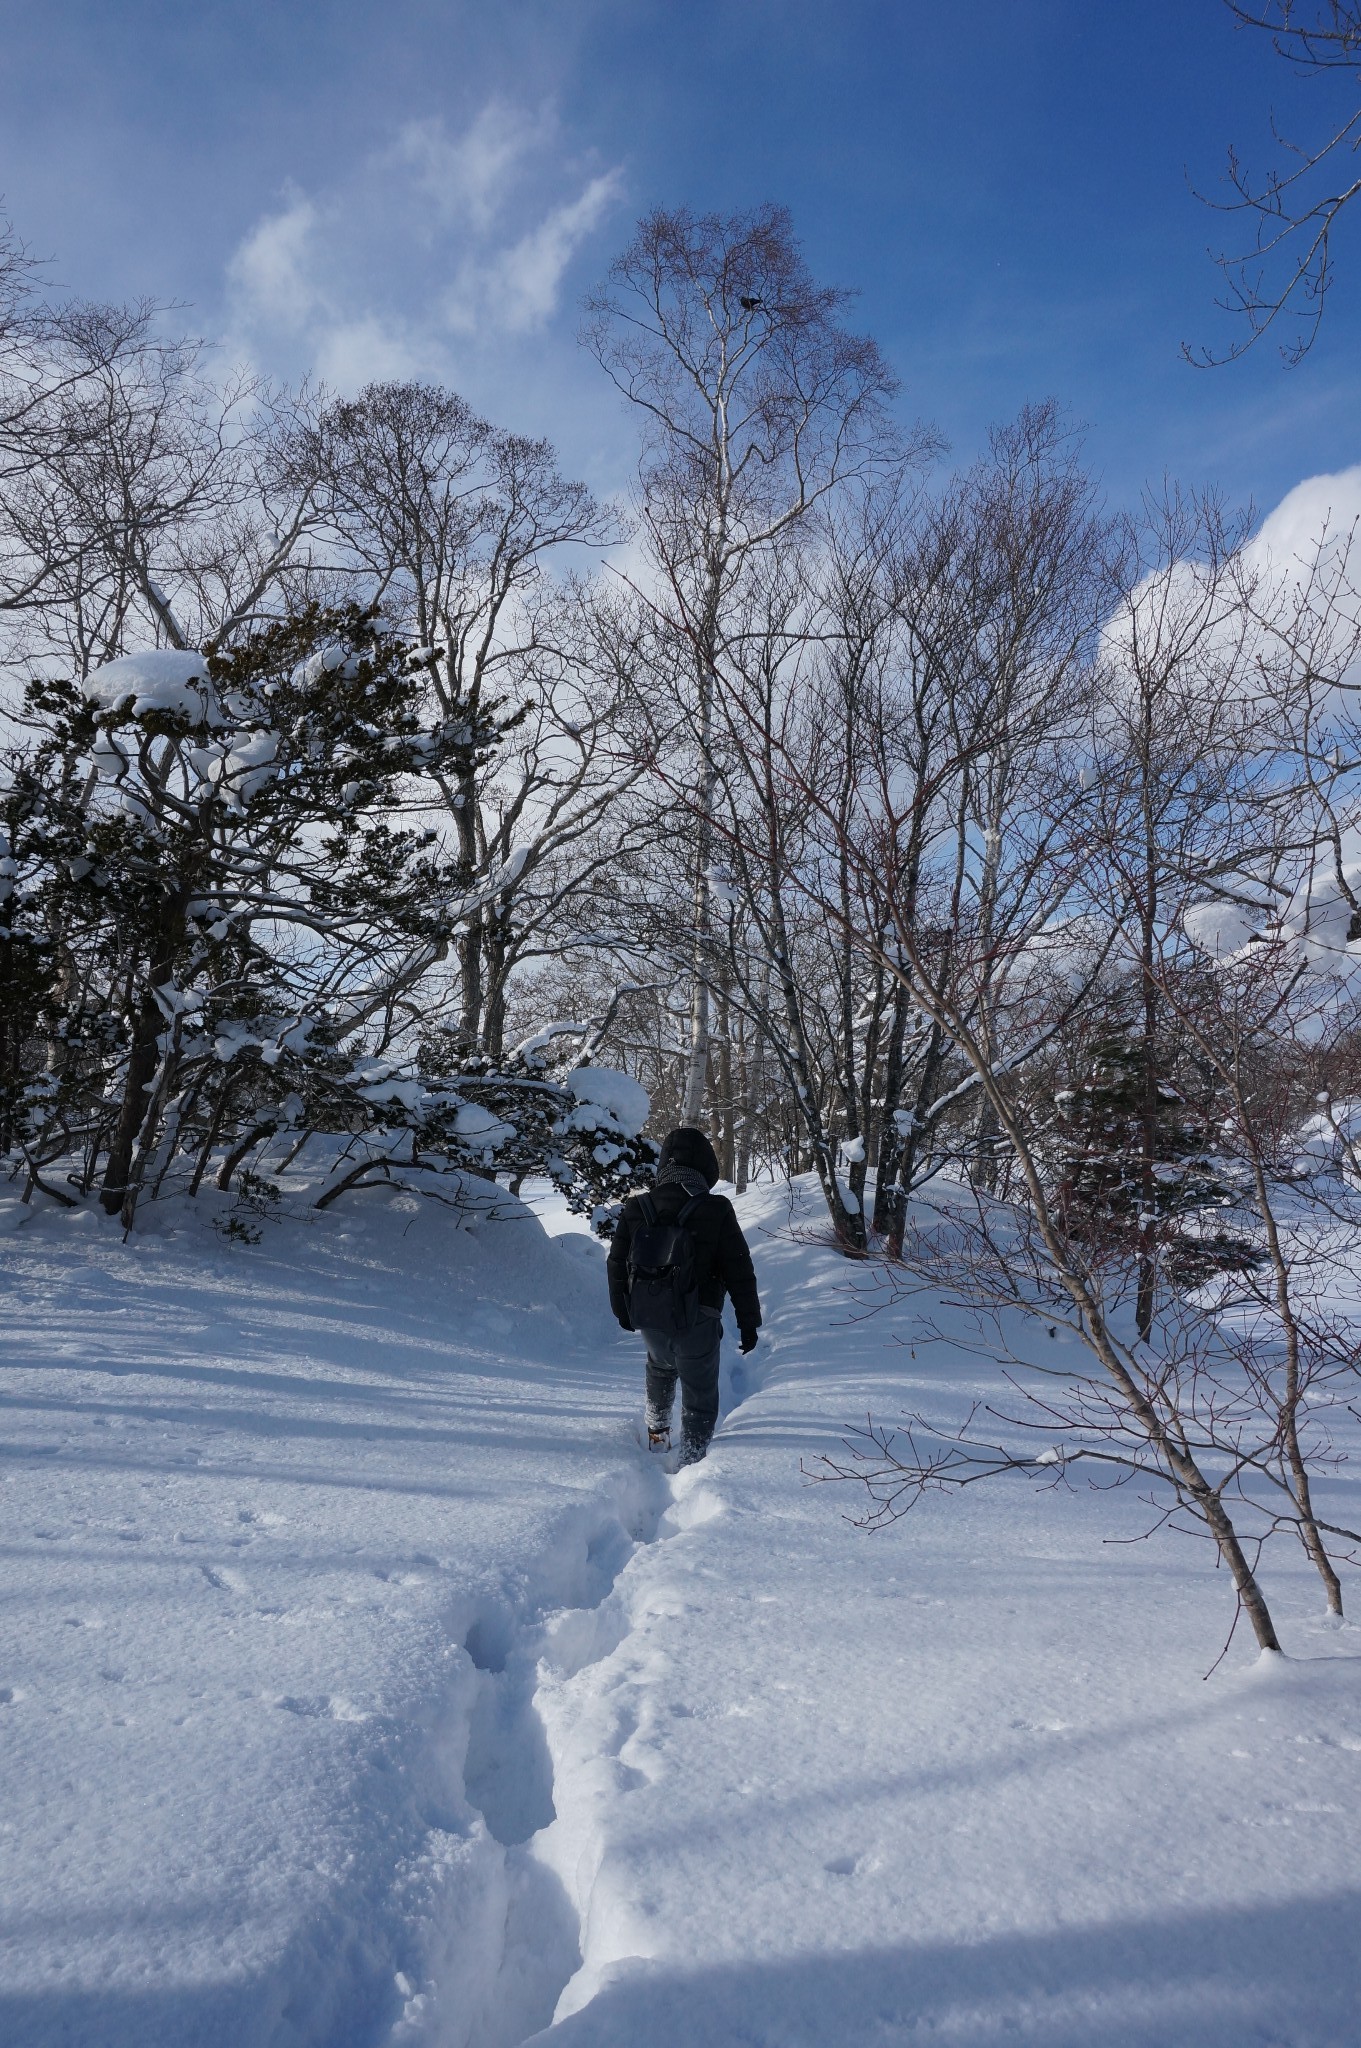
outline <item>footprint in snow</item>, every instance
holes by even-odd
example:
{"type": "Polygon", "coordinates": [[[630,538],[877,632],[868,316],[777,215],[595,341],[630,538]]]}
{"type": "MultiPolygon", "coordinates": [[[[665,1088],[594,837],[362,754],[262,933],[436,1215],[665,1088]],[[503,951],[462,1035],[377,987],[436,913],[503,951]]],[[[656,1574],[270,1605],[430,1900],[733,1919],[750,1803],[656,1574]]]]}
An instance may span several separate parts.
{"type": "Polygon", "coordinates": [[[303,1718],[330,1718],[330,1696],[303,1697],[295,1696],[279,1696],[273,1703],[282,1710],[303,1718]]]}
{"type": "Polygon", "coordinates": [[[370,1718],[370,1714],[342,1696],[278,1696],[273,1703],[276,1707],[305,1719],[328,1719],[340,1722],[361,1722],[370,1718]]]}
{"type": "Polygon", "coordinates": [[[246,1583],[239,1574],[227,1569],[211,1567],[205,1564],[198,1568],[209,1586],[218,1591],[234,1594],[244,1594],[248,1589],[246,1583]]]}

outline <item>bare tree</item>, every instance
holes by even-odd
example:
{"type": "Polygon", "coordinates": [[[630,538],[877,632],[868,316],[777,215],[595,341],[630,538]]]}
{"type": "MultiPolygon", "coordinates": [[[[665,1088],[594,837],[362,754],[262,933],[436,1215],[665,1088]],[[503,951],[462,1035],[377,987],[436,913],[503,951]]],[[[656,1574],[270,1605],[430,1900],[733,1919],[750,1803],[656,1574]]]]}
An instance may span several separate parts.
{"type": "Polygon", "coordinates": [[[310,492],[293,488],[271,456],[285,400],[252,379],[214,386],[202,344],[162,333],[154,306],[113,307],[76,305],[43,316],[31,347],[27,403],[6,431],[10,464],[0,505],[0,607],[9,617],[9,662],[55,659],[78,677],[137,643],[196,648],[209,639],[221,644],[282,611],[285,579],[295,570],[311,517],[310,492]]]}
{"type": "Polygon", "coordinates": [[[724,858],[730,966],[741,1001],[781,1064],[837,1236],[854,1253],[869,1243],[865,1195],[871,1163],[877,1165],[876,1228],[897,1235],[909,1186],[945,1163],[944,1133],[977,1103],[976,1083],[939,1018],[917,1003],[895,964],[898,928],[909,925],[938,985],[953,984],[998,1060],[1032,1057],[1043,1042],[1021,1024],[1029,999],[1006,973],[1015,934],[1032,932],[1052,910],[1054,848],[1071,837],[1072,807],[1059,756],[1076,739],[1086,712],[1101,530],[1053,409],[1037,409],[997,437],[989,459],[936,494],[908,489],[904,473],[823,508],[815,525],[770,550],[733,603],[717,705],[715,832],[724,858]]]}
{"type": "Polygon", "coordinates": [[[1272,0],[1266,5],[1226,1],[1239,26],[1269,36],[1277,54],[1296,75],[1344,79],[1349,90],[1320,140],[1298,143],[1272,124],[1279,159],[1264,175],[1252,172],[1232,147],[1226,173],[1232,197],[1207,202],[1218,210],[1244,219],[1252,239],[1218,256],[1227,294],[1219,303],[1245,323],[1246,333],[1225,351],[1183,349],[1188,359],[1202,365],[1236,359],[1288,316],[1296,321],[1295,333],[1280,348],[1285,362],[1296,365],[1311,349],[1319,331],[1334,275],[1334,238],[1341,217],[1361,191],[1361,176],[1353,175],[1353,161],[1361,139],[1361,109],[1355,89],[1361,85],[1361,9],[1356,0],[1272,0]]]}
{"type": "Polygon", "coordinates": [[[1141,1093],[1135,1146],[1139,1218],[1137,1328],[1146,1341],[1153,1321],[1160,1235],[1165,1228],[1160,1151],[1165,936],[1192,898],[1220,888],[1227,895],[1268,889],[1279,814],[1266,800],[1277,778],[1257,664],[1259,644],[1241,553],[1246,522],[1228,520],[1214,499],[1186,500],[1174,494],[1164,502],[1150,501],[1142,521],[1127,521],[1115,572],[1090,756],[1098,796],[1089,884],[1099,915],[1116,935],[1118,964],[1128,979],[1130,1057],[1141,1093]]]}
{"type": "MultiPolygon", "coordinates": [[[[1058,783],[1066,782],[1057,755],[1078,736],[1091,702],[1093,638],[1103,596],[1100,573],[1109,533],[1075,439],[1053,401],[1024,408],[1016,420],[991,434],[989,451],[947,499],[930,542],[932,596],[919,613],[914,589],[903,593],[918,641],[929,635],[932,659],[948,680],[951,745],[961,764],[956,866],[968,877],[969,919],[980,960],[996,960],[998,972],[980,983],[978,1024],[983,1041],[1001,1057],[1009,943],[1015,920],[1031,915],[1030,902],[1014,893],[1013,838],[1026,845],[1033,809],[1050,810],[1058,783]],[[935,591],[949,592],[944,613],[935,591]]],[[[985,1096],[974,1113],[970,1174],[993,1185],[992,1149],[996,1135],[985,1096]]],[[[919,1086],[912,1133],[926,1133],[938,1090],[934,1074],[926,1088],[919,1086]]],[[[903,1146],[909,1181],[914,1143],[903,1146]]]]}
{"type": "MultiPolygon", "coordinates": [[[[1060,1440],[1048,1463],[1072,1461],[1063,1439],[1077,1436],[1085,1458],[1102,1459],[1163,1483],[1173,1512],[1187,1515],[1212,1538],[1262,1650],[1279,1650],[1276,1631],[1250,1555],[1234,1523],[1229,1501],[1243,1474],[1243,1460],[1233,1449],[1238,1416],[1220,1416],[1213,1385],[1196,1350],[1163,1341],[1155,1350],[1121,1331],[1121,1291],[1112,1292],[1087,1239],[1072,1232],[1054,1198],[1042,1132],[1028,1118],[1014,1088],[970,1025],[953,992],[934,990],[908,932],[899,941],[918,999],[933,1009],[971,1065],[1008,1144],[1025,1196],[1024,1204],[998,1204],[978,1189],[972,1218],[950,1219],[955,1244],[932,1241],[915,1253],[925,1271],[984,1310],[1014,1310],[1077,1338],[1095,1370],[1086,1371],[1062,1361],[1041,1366],[1035,1420],[1060,1440]]],[[[975,1448],[966,1435],[945,1455],[907,1461],[910,1497],[972,1463],[975,1448]]],[[[1036,1463],[986,1446],[986,1469],[1001,1470],[1036,1463]]]]}
{"type": "Polygon", "coordinates": [[[1354,1203],[1301,1181],[1300,1156],[1302,1048],[1320,1035],[1355,1027],[1355,1001],[1313,984],[1289,940],[1279,936],[1231,962],[1217,962],[1214,976],[1195,985],[1213,990],[1213,1001],[1188,1001],[1186,983],[1168,992],[1186,1029],[1218,1082],[1224,1110],[1219,1132],[1221,1147],[1244,1168],[1243,1201],[1252,1218],[1260,1259],[1224,1280],[1211,1298],[1215,1320],[1247,1385],[1272,1425],[1255,1464],[1283,1500],[1277,1511],[1296,1531],[1323,1584],[1328,1612],[1343,1614],[1342,1590],[1329,1538],[1341,1538],[1355,1563],[1361,1535],[1322,1520],[1314,1502],[1314,1479],[1334,1461],[1327,1413],[1356,1393],[1357,1361],[1353,1331],[1327,1305],[1327,1286],[1338,1261],[1355,1255],[1360,1222],[1354,1203]]]}
{"type": "Polygon", "coordinates": [[[498,869],[503,887],[468,924],[459,939],[459,1024],[466,1044],[501,1052],[508,980],[518,961],[530,957],[572,894],[610,856],[604,822],[622,793],[643,773],[643,761],[626,762],[616,741],[632,679],[619,657],[619,634],[584,587],[567,588],[552,572],[567,550],[599,546],[614,526],[583,486],[562,477],[549,444],[493,429],[453,393],[422,383],[369,385],[356,399],[324,405],[294,441],[298,475],[315,477],[327,529],[359,592],[407,629],[427,654],[432,720],[456,740],[441,780],[443,817],[466,876],[498,869]]]}
{"type": "MultiPolygon", "coordinates": [[[[907,1255],[923,1274],[994,1317],[1017,1312],[1067,1341],[1060,1353],[1006,1342],[1021,1410],[1007,1425],[1051,1432],[1052,1445],[1038,1458],[970,1423],[944,1441],[919,1421],[903,1443],[873,1425],[844,1471],[868,1480],[878,1505],[894,1513],[930,1486],[968,1484],[1004,1471],[1106,1464],[1153,1481],[1159,1517],[1197,1525],[1213,1539],[1262,1649],[1278,1647],[1255,1563],[1263,1539],[1282,1527],[1298,1533],[1337,1612],[1342,1598],[1328,1536],[1354,1547],[1357,1532],[1328,1526],[1314,1504],[1312,1478],[1331,1456],[1322,1406],[1347,1395],[1355,1370],[1355,1341],[1314,1304],[1299,1248],[1317,1228],[1282,1223],[1284,1178],[1300,1106],[1269,1085],[1273,1062],[1305,1068],[1290,1019],[1318,948],[1342,970],[1357,917],[1333,848],[1352,822],[1342,798],[1355,780],[1355,752],[1343,747],[1356,621],[1336,600],[1347,582],[1334,551],[1251,572],[1216,506],[1161,505],[1122,559],[1122,601],[1105,630],[1090,742],[1061,761],[1080,830],[1035,842],[1050,878],[1050,898],[1103,954],[1115,986],[1133,983],[1139,1074],[1127,1223],[1070,1199],[1060,1107],[982,1028],[972,990],[998,973],[996,949],[961,931],[954,976],[942,981],[911,922],[901,921],[886,960],[967,1061],[1006,1147],[1012,1182],[1005,1201],[946,1190],[907,1255]],[[1207,1188],[1198,1230],[1173,1229],[1156,1124],[1168,1094],[1156,1054],[1174,1024],[1213,1088],[1198,1131],[1238,1187],[1207,1188]],[[1250,1243],[1225,1257],[1223,1202],[1236,1202],[1250,1243]],[[1232,953],[1216,982],[1204,965],[1232,953]]],[[[1004,985],[1022,986],[1053,940],[1018,923],[1003,934],[1004,985]]],[[[881,862],[890,841],[861,827],[851,852],[862,870],[881,862]]],[[[1334,1206],[1323,1213],[1327,1257],[1356,1220],[1334,1206]]]]}
{"type": "Polygon", "coordinates": [[[750,565],[850,474],[879,459],[887,440],[885,406],[896,384],[872,340],[851,333],[840,320],[849,294],[815,282],[802,256],[786,210],[769,204],[751,213],[725,217],[659,209],[646,217],[588,305],[587,344],[640,417],[644,439],[638,491],[640,516],[658,583],[654,598],[678,647],[677,680],[687,669],[698,796],[694,855],[689,1066],[681,1105],[687,1121],[701,1113],[709,1063],[713,903],[710,883],[716,774],[713,756],[715,705],[733,595],[750,565]]]}

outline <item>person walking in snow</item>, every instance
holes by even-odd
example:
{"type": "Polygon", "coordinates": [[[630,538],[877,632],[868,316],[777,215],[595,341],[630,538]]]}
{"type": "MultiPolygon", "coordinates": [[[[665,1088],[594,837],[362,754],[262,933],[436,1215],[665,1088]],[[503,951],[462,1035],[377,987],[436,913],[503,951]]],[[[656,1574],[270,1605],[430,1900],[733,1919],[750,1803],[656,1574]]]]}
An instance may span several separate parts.
{"type": "Polygon", "coordinates": [[[655,1188],[626,1198],[611,1244],[607,1266],[611,1307],[623,1329],[640,1333],[646,1341],[646,1399],[649,1448],[668,1450],[676,1380],[681,1384],[682,1465],[704,1457],[717,1420],[722,1307],[725,1292],[731,1300],[744,1355],[755,1349],[761,1314],[752,1257],[730,1201],[711,1192],[719,1177],[718,1161],[709,1140],[695,1127],[673,1129],[662,1142],[655,1188]]]}

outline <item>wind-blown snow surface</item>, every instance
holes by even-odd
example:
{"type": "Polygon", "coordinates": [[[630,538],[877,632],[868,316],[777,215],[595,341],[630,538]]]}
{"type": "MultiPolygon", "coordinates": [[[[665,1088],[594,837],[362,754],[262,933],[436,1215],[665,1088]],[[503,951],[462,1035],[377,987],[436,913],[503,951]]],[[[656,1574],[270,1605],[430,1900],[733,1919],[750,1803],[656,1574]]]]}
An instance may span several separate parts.
{"type": "Polygon", "coordinates": [[[6,1832],[0,1838],[1,2034],[12,2043],[478,2048],[542,2038],[566,2048],[1041,2043],[1048,2048],[1355,2048],[1361,2020],[1361,1632],[1324,1628],[1313,1577],[1281,1546],[1266,1576],[1290,1658],[1264,1670],[1241,1639],[1213,1674],[1230,1604],[1202,1546],[1169,1538],[1111,1546],[1147,1526],[1137,1499],[1008,1482],[927,1504],[894,1532],[869,1538],[840,1518],[853,1502],[798,1471],[866,1409],[959,1415],[998,1369],[962,1344],[925,1345],[917,1299],[867,1315],[866,1278],[813,1240],[818,1216],[766,1191],[743,1205],[769,1315],[760,1350],[731,1366],[724,1419],[707,1464],[670,1479],[634,1445],[638,1358],[604,1315],[600,1246],[523,1218],[458,1234],[445,1214],[377,1195],[241,1248],[185,1223],[123,1246],[101,1221],[41,1215],[7,1239],[6,1574],[0,1638],[6,1832]]]}

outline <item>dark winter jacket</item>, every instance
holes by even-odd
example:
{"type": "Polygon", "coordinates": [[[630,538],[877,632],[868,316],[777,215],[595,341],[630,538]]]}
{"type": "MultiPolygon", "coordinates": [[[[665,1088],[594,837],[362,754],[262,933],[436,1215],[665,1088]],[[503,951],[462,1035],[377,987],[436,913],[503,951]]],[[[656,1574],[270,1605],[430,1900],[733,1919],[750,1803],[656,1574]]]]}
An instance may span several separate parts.
{"type": "MultiPolygon", "coordinates": [[[[730,1201],[710,1193],[700,1198],[685,1223],[695,1242],[700,1304],[720,1312],[725,1294],[729,1295],[739,1330],[757,1330],[762,1320],[751,1255],[730,1201]]],[[[628,1328],[628,1258],[633,1230],[646,1222],[638,1195],[626,1198],[610,1247],[607,1266],[611,1306],[618,1320],[628,1328]]],[[[689,1167],[701,1173],[710,1188],[718,1178],[718,1163],[709,1142],[700,1131],[684,1127],[669,1134],[662,1147],[659,1173],[669,1165],[689,1167]]],[[[692,1197],[681,1183],[664,1183],[650,1191],[660,1220],[671,1221],[692,1197]]]]}

